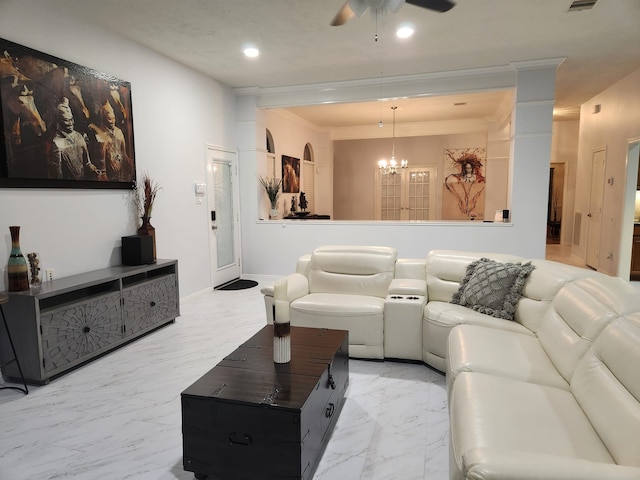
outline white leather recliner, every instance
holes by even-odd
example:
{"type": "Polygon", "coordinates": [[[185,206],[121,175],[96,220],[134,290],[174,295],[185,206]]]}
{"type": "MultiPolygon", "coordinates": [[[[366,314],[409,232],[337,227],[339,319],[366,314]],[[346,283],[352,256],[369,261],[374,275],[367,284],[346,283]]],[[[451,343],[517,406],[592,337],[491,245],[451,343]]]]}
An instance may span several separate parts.
{"type": "Polygon", "coordinates": [[[349,353],[351,357],[384,359],[384,317],[385,301],[394,276],[397,253],[394,248],[369,246],[328,246],[318,248],[311,254],[308,264],[301,267],[297,272],[286,277],[287,288],[281,290],[286,292],[286,298],[275,298],[276,301],[283,301],[289,303],[289,317],[292,326],[299,326],[349,330],[349,353]],[[301,270],[306,273],[297,273],[301,270]]]}

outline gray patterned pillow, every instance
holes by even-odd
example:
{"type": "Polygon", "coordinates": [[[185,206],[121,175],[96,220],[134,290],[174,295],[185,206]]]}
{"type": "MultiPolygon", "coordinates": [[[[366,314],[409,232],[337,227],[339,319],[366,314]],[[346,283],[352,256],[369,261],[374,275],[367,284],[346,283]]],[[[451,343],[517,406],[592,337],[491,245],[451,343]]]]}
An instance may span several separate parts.
{"type": "Polygon", "coordinates": [[[525,264],[517,263],[502,263],[486,258],[482,258],[468,265],[465,277],[457,292],[453,295],[451,303],[462,305],[479,312],[503,319],[513,320],[517,304],[526,279],[535,267],[529,262],[525,264]]]}

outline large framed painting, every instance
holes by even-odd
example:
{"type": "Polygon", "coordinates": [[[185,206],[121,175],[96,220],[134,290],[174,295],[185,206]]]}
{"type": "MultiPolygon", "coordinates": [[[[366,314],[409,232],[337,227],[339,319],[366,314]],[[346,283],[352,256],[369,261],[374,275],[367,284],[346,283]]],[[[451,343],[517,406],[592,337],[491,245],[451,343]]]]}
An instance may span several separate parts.
{"type": "Polygon", "coordinates": [[[2,144],[0,150],[0,187],[118,188],[134,188],[136,175],[130,83],[101,72],[31,49],[0,38],[0,88],[2,144]]]}
{"type": "Polygon", "coordinates": [[[284,155],[282,155],[282,167],[283,193],[300,193],[300,159],[284,155]]]}
{"type": "Polygon", "coordinates": [[[446,149],[444,153],[444,181],[442,211],[442,218],[448,220],[484,220],[485,188],[486,183],[484,173],[484,167],[486,163],[486,148],[468,148],[466,149],[446,149]]]}

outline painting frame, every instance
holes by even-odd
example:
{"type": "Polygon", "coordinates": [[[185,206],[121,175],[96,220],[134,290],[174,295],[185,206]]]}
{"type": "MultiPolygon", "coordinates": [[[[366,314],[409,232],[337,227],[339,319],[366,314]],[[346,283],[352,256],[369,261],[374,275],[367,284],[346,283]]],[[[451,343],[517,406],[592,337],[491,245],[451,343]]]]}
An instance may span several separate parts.
{"type": "Polygon", "coordinates": [[[293,194],[300,193],[300,159],[298,158],[285,155],[282,155],[282,183],[283,193],[289,193],[293,194]]]}
{"type": "Polygon", "coordinates": [[[136,184],[136,170],[132,105],[131,84],[112,75],[92,69],[4,39],[0,37],[0,132],[0,188],[65,188],[98,189],[134,189],[136,184]]]}

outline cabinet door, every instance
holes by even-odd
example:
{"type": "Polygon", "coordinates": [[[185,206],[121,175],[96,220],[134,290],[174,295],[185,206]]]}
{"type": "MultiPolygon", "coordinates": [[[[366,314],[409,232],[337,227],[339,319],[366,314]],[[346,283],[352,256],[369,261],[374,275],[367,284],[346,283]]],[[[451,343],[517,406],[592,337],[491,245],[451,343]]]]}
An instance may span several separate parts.
{"type": "Polygon", "coordinates": [[[42,344],[45,374],[66,367],[71,367],[73,363],[79,363],[107,349],[114,343],[119,341],[123,338],[121,308],[119,291],[105,295],[84,300],[80,302],[41,313],[42,344]]]}
{"type": "Polygon", "coordinates": [[[175,319],[178,315],[178,305],[176,281],[176,275],[168,275],[123,289],[125,335],[128,336],[136,334],[175,319]]]}

